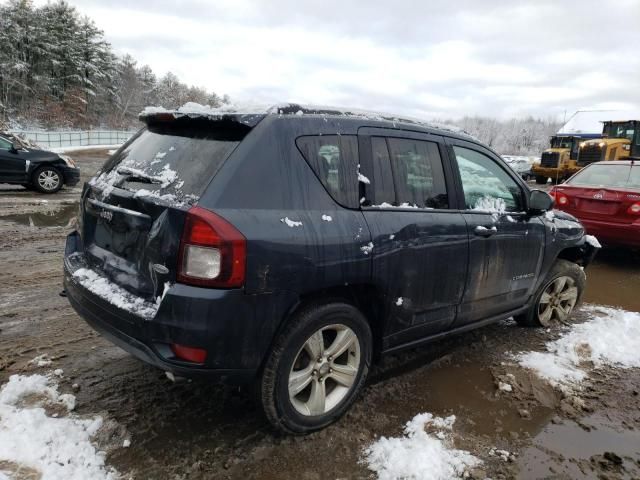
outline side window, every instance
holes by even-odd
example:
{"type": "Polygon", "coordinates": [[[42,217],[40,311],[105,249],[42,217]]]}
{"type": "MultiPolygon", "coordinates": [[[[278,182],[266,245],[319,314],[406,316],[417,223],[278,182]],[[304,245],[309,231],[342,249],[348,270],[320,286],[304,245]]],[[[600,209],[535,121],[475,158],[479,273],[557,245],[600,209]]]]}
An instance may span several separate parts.
{"type": "Polygon", "coordinates": [[[296,139],[296,144],[307,162],[334,200],[344,206],[356,209],[359,205],[359,186],[357,178],[358,168],[358,158],[357,137],[350,135],[323,135],[319,136],[304,136],[296,139]]]}
{"type": "Polygon", "coordinates": [[[463,147],[454,147],[457,162],[461,178],[464,193],[466,208],[480,210],[501,210],[513,212],[524,211],[524,203],[520,186],[491,158],[481,153],[463,147]]]}
{"type": "Polygon", "coordinates": [[[2,137],[0,137],[0,150],[10,150],[12,143],[2,137]]]}
{"type": "Polygon", "coordinates": [[[396,204],[400,206],[416,206],[420,208],[433,208],[444,209],[448,208],[448,199],[441,160],[437,144],[433,142],[407,139],[387,138],[392,167],[396,198],[396,204]]]}

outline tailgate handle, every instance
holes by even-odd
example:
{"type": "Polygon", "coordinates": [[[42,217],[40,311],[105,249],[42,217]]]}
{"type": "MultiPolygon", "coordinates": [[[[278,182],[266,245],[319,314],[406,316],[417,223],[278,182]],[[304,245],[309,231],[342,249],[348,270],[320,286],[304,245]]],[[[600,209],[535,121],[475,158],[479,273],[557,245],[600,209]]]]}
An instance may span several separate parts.
{"type": "Polygon", "coordinates": [[[151,221],[151,217],[150,216],[134,210],[127,209],[117,206],[109,204],[93,199],[87,199],[88,203],[92,206],[101,209],[124,214],[133,216],[137,217],[142,220],[151,221]]]}

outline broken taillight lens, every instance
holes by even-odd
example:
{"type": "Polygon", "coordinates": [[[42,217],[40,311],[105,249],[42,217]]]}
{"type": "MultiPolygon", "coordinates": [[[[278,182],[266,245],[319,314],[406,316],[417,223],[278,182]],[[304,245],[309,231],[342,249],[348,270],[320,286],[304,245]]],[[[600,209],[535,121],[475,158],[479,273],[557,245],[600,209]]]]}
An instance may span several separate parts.
{"type": "Polygon", "coordinates": [[[244,285],[246,257],[246,239],[236,228],[223,218],[208,210],[198,207],[192,207],[187,213],[179,251],[177,280],[181,283],[200,286],[223,288],[236,288],[244,285]]]}

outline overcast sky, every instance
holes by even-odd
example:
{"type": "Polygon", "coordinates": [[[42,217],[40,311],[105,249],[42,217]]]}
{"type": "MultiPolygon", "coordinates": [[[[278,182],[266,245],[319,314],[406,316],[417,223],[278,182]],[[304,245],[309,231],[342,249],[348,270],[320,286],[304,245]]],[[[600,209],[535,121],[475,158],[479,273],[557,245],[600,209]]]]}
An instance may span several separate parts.
{"type": "Polygon", "coordinates": [[[471,114],[505,117],[528,115],[562,118],[581,108],[640,108],[640,0],[594,1],[532,0],[528,2],[485,0],[406,1],[292,0],[183,0],[69,0],[79,11],[93,18],[117,53],[130,53],[142,64],[149,64],[159,76],[171,70],[184,81],[242,100],[265,102],[292,101],[370,109],[422,117],[453,118],[471,114]]]}

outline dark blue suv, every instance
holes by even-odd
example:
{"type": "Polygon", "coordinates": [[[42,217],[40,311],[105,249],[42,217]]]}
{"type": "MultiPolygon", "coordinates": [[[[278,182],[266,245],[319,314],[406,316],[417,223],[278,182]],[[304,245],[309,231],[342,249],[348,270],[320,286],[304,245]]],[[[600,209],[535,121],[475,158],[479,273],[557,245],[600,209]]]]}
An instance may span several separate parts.
{"type": "Polygon", "coordinates": [[[251,383],[256,386],[266,415],[275,427],[290,433],[305,433],[329,425],[348,409],[366,378],[371,362],[383,354],[414,346],[513,316],[521,324],[547,326],[566,319],[579,301],[585,284],[584,269],[598,249],[575,218],[552,209],[553,201],[546,193],[530,189],[495,153],[465,134],[409,120],[287,104],[259,113],[227,113],[190,106],[174,111],[148,109],[140,116],[147,126],[115,153],[82,191],[78,230],[67,238],[64,283],[72,307],[93,327],[123,349],[173,375],[211,378],[230,383],[251,383]]]}

